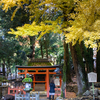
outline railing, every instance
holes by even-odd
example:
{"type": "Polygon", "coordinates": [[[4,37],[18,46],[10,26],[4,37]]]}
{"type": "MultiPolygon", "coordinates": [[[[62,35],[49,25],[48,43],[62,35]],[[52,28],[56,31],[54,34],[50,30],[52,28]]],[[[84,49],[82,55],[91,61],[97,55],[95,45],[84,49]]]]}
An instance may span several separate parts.
{"type": "Polygon", "coordinates": [[[61,88],[55,88],[55,95],[58,95],[56,96],[61,95],[61,88]]]}
{"type": "MultiPolygon", "coordinates": [[[[61,88],[55,88],[55,95],[59,96],[60,94],[61,96],[61,88]]],[[[66,88],[65,90],[65,98],[66,96],[66,88]]]]}
{"type": "MultiPolygon", "coordinates": [[[[16,94],[21,93],[25,95],[26,93],[23,89],[25,88],[23,87],[19,86],[21,87],[16,87],[14,88],[8,87],[8,94],[11,95],[15,96],[15,94],[18,95],[16,94]]],[[[59,96],[60,94],[61,96],[61,88],[55,88],[55,92],[56,90],[55,95],[59,96]]],[[[66,88],[65,90],[65,97],[66,95],[66,88]]]]}
{"type": "Polygon", "coordinates": [[[26,93],[23,89],[25,88],[23,87],[19,86],[21,87],[16,87],[14,88],[8,87],[8,94],[11,95],[15,96],[16,93],[17,95],[20,91],[22,94],[26,94],[26,93]]]}
{"type": "Polygon", "coordinates": [[[25,95],[23,94],[15,94],[15,100],[27,100],[25,99],[30,100],[28,99],[33,100],[35,100],[33,99],[38,100],[39,100],[39,93],[37,94],[38,93],[34,94],[32,92],[31,96],[30,94],[25,95]]]}

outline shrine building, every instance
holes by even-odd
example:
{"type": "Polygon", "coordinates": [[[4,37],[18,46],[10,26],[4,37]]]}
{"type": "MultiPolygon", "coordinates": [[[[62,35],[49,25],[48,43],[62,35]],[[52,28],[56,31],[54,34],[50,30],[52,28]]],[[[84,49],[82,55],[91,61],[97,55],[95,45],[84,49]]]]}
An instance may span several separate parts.
{"type": "MultiPolygon", "coordinates": [[[[49,61],[45,59],[46,60],[42,59],[42,60],[37,59],[37,60],[30,61],[28,64],[28,66],[21,66],[17,65],[16,67],[18,70],[18,74],[23,75],[24,75],[26,79],[26,76],[27,73],[30,74],[33,81],[32,84],[33,91],[47,91],[47,97],[49,97],[49,90],[50,86],[49,88],[50,79],[53,78],[54,78],[55,83],[56,81],[55,85],[59,88],[57,88],[59,90],[61,90],[62,76],[61,72],[60,70],[58,74],[55,70],[58,68],[60,68],[60,66],[58,65],[51,65],[49,61]]],[[[61,93],[55,93],[55,95],[61,95],[61,93]]],[[[56,90],[55,88],[55,92],[56,90]]]]}

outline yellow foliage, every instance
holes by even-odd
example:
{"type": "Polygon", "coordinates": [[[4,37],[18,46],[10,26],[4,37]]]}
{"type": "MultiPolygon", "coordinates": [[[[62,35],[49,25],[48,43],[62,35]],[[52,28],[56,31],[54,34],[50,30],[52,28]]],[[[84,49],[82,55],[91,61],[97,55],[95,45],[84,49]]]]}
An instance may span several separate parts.
{"type": "Polygon", "coordinates": [[[1,4],[3,4],[3,10],[8,11],[8,9],[12,9],[11,8],[16,6],[16,8],[12,16],[12,20],[19,8],[23,8],[24,3],[29,5],[25,7],[26,12],[28,10],[31,15],[30,17],[30,21],[33,17],[34,19],[35,20],[31,23],[33,24],[25,24],[25,25],[21,27],[16,27],[17,31],[14,31],[12,28],[10,34],[14,34],[17,36],[25,36],[29,35],[31,36],[38,35],[40,32],[40,36],[37,38],[39,39],[45,34],[51,32],[51,31],[55,33],[64,33],[64,34],[66,38],[66,43],[72,42],[73,46],[78,40],[80,44],[81,41],[84,41],[87,48],[88,47],[93,48],[98,46],[96,40],[97,42],[100,38],[100,1],[98,0],[60,0],[31,0],[31,4],[29,4],[29,0],[1,0],[0,3],[1,4]],[[55,12],[57,11],[61,11],[62,13],[62,15],[57,18],[58,19],[54,21],[48,20],[50,21],[44,21],[43,16],[53,11],[55,12]],[[64,17],[66,17],[67,21],[62,21],[63,16],[64,17]],[[74,6],[75,13],[72,12],[71,11],[74,6]],[[40,18],[41,16],[41,22],[39,23],[38,21],[40,18]],[[72,19],[74,20],[69,20],[72,19]]]}
{"type": "Polygon", "coordinates": [[[99,13],[100,9],[100,4],[99,0],[83,0],[81,3],[79,0],[75,0],[73,1],[78,2],[78,7],[77,5],[76,12],[79,12],[78,13],[78,14],[76,13],[76,15],[74,14],[69,15],[75,20],[71,22],[71,24],[72,26],[68,28],[67,28],[64,30],[70,32],[65,34],[66,40],[67,43],[72,42],[73,46],[75,44],[78,39],[79,42],[84,41],[85,41],[86,48],[87,47],[93,48],[95,47],[99,47],[99,45],[97,45],[97,42],[100,38],[100,11],[99,13]]]}

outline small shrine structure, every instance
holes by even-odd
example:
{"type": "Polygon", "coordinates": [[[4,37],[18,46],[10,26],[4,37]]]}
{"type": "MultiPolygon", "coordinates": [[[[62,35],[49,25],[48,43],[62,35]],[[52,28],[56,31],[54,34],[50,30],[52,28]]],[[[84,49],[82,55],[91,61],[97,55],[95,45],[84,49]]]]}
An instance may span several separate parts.
{"type": "MultiPolygon", "coordinates": [[[[31,77],[33,81],[32,85],[33,91],[36,91],[37,87],[39,88],[40,85],[40,89],[42,86],[42,90],[47,91],[47,99],[49,96],[49,91],[50,87],[49,86],[50,78],[53,76],[57,76],[57,79],[59,76],[59,84],[58,85],[60,86],[58,86],[61,91],[62,75],[60,70],[59,74],[58,74],[54,71],[58,68],[60,68],[60,66],[58,65],[51,65],[51,62],[46,59],[36,59],[38,60],[34,59],[32,62],[32,59],[29,63],[28,61],[28,66],[21,66],[17,65],[16,67],[18,70],[19,72],[17,73],[21,75],[25,75],[25,79],[26,77],[26,75],[27,73],[31,75],[33,77],[31,77]]],[[[58,94],[58,93],[55,95],[59,95],[62,93],[58,94]]],[[[55,78],[56,80],[56,77],[55,78]]]]}

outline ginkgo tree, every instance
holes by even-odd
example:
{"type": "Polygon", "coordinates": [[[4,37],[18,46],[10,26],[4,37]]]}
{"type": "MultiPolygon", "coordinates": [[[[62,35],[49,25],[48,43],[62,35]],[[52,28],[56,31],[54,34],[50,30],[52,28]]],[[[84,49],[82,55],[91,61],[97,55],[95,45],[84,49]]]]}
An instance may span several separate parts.
{"type": "Polygon", "coordinates": [[[25,25],[21,27],[17,27],[17,29],[16,27],[17,31],[13,31],[15,30],[11,29],[10,35],[11,33],[17,35],[15,36],[22,35],[20,36],[24,35],[28,35],[32,36],[40,34],[37,32],[41,32],[40,37],[52,30],[55,33],[62,33],[62,31],[61,27],[62,26],[58,25],[58,21],[60,25],[63,15],[57,18],[57,20],[55,21],[46,20],[44,21],[46,14],[50,13],[50,12],[54,11],[54,13],[57,13],[57,10],[61,10],[61,12],[63,8],[64,9],[67,11],[63,12],[67,14],[66,15],[70,12],[68,10],[70,10],[65,8],[67,7],[68,5],[70,9],[71,7],[73,2],[70,2],[74,0],[68,1],[70,0],[58,0],[60,1],[51,0],[53,1],[49,0],[29,0],[31,1],[27,0],[8,0],[6,3],[6,0],[1,0],[1,2],[3,5],[3,10],[8,11],[8,9],[11,9],[11,7],[15,7],[16,5],[16,8],[12,15],[11,21],[12,19],[13,21],[13,16],[14,18],[15,14],[19,8],[23,8],[30,13],[30,20],[33,19],[35,20],[31,23],[33,24],[25,24],[25,25]],[[40,18],[41,20],[41,21],[39,24],[38,21],[40,18]]]}
{"type": "Polygon", "coordinates": [[[86,47],[95,48],[100,47],[100,43],[99,42],[97,46],[97,43],[100,38],[100,28],[99,30],[100,24],[100,4],[99,0],[76,0],[77,6],[76,10],[75,8],[76,13],[72,13],[71,16],[71,18],[75,19],[72,22],[71,20],[72,26],[65,29],[66,30],[70,32],[64,36],[66,36],[66,43],[72,42],[73,44],[74,45],[79,39],[79,43],[80,42],[84,40],[85,44],[86,47]]]}
{"type": "Polygon", "coordinates": [[[83,41],[84,41],[86,47],[88,47],[89,45],[90,48],[99,47],[99,40],[100,36],[99,34],[100,28],[99,30],[100,23],[100,19],[99,21],[100,15],[100,4],[99,0],[6,0],[1,0],[0,3],[1,4],[3,5],[3,10],[7,11],[6,12],[13,7],[15,7],[15,9],[12,15],[11,21],[12,20],[19,8],[21,8],[25,10],[25,11],[30,13],[30,19],[28,20],[34,21],[30,24],[26,24],[21,27],[17,27],[16,30],[17,30],[16,32],[13,28],[9,33],[11,34],[15,34],[16,36],[16,37],[20,36],[24,36],[31,35],[29,36],[39,35],[38,39],[40,39],[44,34],[49,33],[52,31],[54,33],[62,33],[64,34],[66,43],[68,43],[72,42],[72,45],[78,44],[77,43],[78,40],[80,44],[82,40],[83,41]],[[49,17],[51,14],[53,15],[57,13],[59,10],[62,14],[55,19],[57,20],[51,20],[49,17]],[[49,16],[47,16],[48,14],[49,16]]]}
{"type": "Polygon", "coordinates": [[[100,4],[99,0],[57,0],[59,1],[53,0],[6,0],[1,0],[0,3],[1,4],[3,4],[3,10],[7,11],[6,12],[13,7],[16,7],[12,15],[12,20],[16,13],[19,8],[23,8],[30,13],[30,20],[33,19],[35,20],[31,23],[33,24],[25,24],[25,25],[21,27],[16,27],[17,31],[14,31],[12,28],[10,33],[17,35],[15,36],[22,35],[29,35],[31,36],[38,35],[38,32],[41,32],[40,37],[52,30],[55,33],[60,33],[64,32],[66,39],[66,43],[72,42],[74,46],[78,39],[80,43],[83,39],[85,42],[86,47],[88,47],[93,48],[98,46],[98,48],[100,44],[97,45],[97,41],[99,40],[100,36],[99,31],[100,33],[99,25],[100,27],[100,4]],[[51,12],[52,12],[53,10],[55,14],[58,11],[62,11],[66,17],[74,20],[69,20],[70,24],[71,22],[71,27],[66,27],[69,26],[67,22],[62,23],[62,21],[61,21],[64,16],[63,15],[58,17],[56,21],[50,21],[45,20],[44,22],[45,15],[51,12]],[[75,7],[75,13],[70,13],[72,9],[75,7]],[[38,21],[40,18],[42,22],[38,23],[38,21]],[[67,30],[70,33],[66,33],[67,30]],[[62,27],[64,27],[63,29],[62,31],[62,27]]]}

